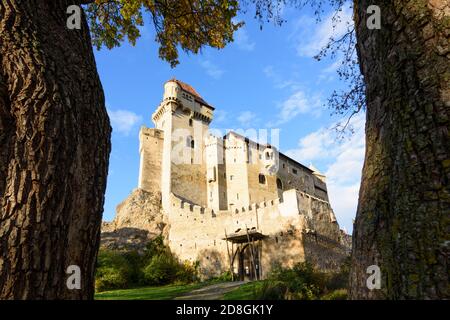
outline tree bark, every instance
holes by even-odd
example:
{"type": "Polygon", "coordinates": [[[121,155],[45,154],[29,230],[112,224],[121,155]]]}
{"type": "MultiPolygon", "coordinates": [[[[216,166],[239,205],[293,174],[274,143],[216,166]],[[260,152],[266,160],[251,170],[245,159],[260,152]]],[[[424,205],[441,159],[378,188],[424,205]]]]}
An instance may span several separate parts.
{"type": "Polygon", "coordinates": [[[449,22],[450,0],[381,0],[376,2],[365,0],[356,0],[355,5],[355,19],[358,43],[357,47],[361,69],[367,86],[366,153],[353,236],[352,267],[350,282],[350,296],[354,299],[436,299],[449,298],[449,268],[448,261],[450,241],[449,237],[450,199],[449,181],[450,177],[450,53],[449,46],[450,26],[449,22]],[[382,30],[370,30],[366,27],[367,7],[375,3],[381,8],[382,30]],[[366,271],[369,265],[378,265],[381,270],[381,289],[369,290],[365,284],[369,275],[366,271]]]}
{"type": "Polygon", "coordinates": [[[110,126],[105,106],[103,90],[97,73],[88,27],[83,14],[81,30],[69,30],[66,26],[67,8],[73,1],[54,0],[50,1],[34,0],[1,0],[0,5],[0,245],[0,299],[92,299],[94,292],[94,271],[98,247],[110,148],[110,126]],[[70,275],[65,273],[69,265],[78,265],[81,271],[81,290],[69,289],[65,283],[70,275]]]}

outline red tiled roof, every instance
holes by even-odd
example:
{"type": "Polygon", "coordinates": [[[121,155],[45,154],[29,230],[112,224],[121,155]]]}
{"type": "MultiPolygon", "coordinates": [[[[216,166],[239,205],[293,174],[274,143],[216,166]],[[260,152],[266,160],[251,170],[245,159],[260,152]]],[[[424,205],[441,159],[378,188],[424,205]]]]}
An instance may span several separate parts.
{"type": "Polygon", "coordinates": [[[203,99],[197,91],[190,85],[174,78],[168,81],[171,81],[176,82],[182,89],[184,91],[194,96],[195,100],[196,100],[200,103],[214,110],[214,107],[213,107],[203,99]]]}

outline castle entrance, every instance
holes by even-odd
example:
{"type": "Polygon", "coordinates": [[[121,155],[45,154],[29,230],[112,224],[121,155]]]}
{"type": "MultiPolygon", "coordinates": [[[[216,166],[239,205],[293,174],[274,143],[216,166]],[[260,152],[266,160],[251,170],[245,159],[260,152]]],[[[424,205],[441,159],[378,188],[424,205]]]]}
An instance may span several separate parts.
{"type": "Polygon", "coordinates": [[[225,231],[225,237],[223,240],[227,240],[227,248],[229,259],[229,266],[234,280],[246,281],[259,280],[262,278],[262,268],[261,264],[262,248],[262,239],[267,237],[254,228],[250,229],[246,228],[246,230],[237,229],[234,234],[227,235],[225,231]]]}

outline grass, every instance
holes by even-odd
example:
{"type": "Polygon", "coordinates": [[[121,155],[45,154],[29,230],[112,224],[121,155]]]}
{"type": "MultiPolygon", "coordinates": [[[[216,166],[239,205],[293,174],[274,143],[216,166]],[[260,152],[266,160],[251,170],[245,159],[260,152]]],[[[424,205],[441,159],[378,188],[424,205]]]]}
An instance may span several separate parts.
{"type": "Polygon", "coordinates": [[[223,299],[226,300],[253,300],[255,299],[256,291],[257,290],[262,287],[264,281],[256,281],[252,282],[246,283],[235,289],[234,290],[224,294],[223,299]]]}
{"type": "Polygon", "coordinates": [[[207,283],[193,283],[195,284],[181,285],[170,285],[155,287],[147,287],[128,289],[119,290],[115,290],[100,292],[95,294],[95,299],[98,300],[170,300],[185,293],[186,293],[204,286],[207,283]]]}

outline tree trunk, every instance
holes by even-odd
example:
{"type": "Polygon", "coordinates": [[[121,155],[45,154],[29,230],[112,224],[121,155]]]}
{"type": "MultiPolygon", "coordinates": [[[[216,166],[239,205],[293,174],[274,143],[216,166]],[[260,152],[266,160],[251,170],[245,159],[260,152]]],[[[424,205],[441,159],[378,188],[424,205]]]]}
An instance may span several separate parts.
{"type": "Polygon", "coordinates": [[[94,291],[94,270],[98,247],[110,148],[110,126],[104,103],[104,96],[97,72],[87,23],[83,14],[81,30],[70,30],[66,27],[67,7],[75,1],[51,0],[1,0],[0,5],[0,236],[0,299],[92,299],[94,291]],[[65,284],[70,274],[65,274],[69,265],[78,265],[81,271],[81,289],[69,289],[65,284]]]}
{"type": "Polygon", "coordinates": [[[367,0],[357,0],[355,4],[355,19],[358,43],[357,47],[361,68],[367,87],[366,152],[356,220],[354,225],[350,295],[353,299],[435,299],[449,298],[449,272],[448,260],[450,241],[449,235],[450,201],[449,181],[450,177],[450,55],[448,38],[450,34],[449,14],[450,4],[449,0],[382,0],[375,2],[367,0]],[[381,8],[382,30],[370,30],[366,27],[367,7],[375,3],[381,8]],[[366,285],[367,269],[371,265],[378,265],[381,270],[381,289],[369,290],[366,285]]]}

